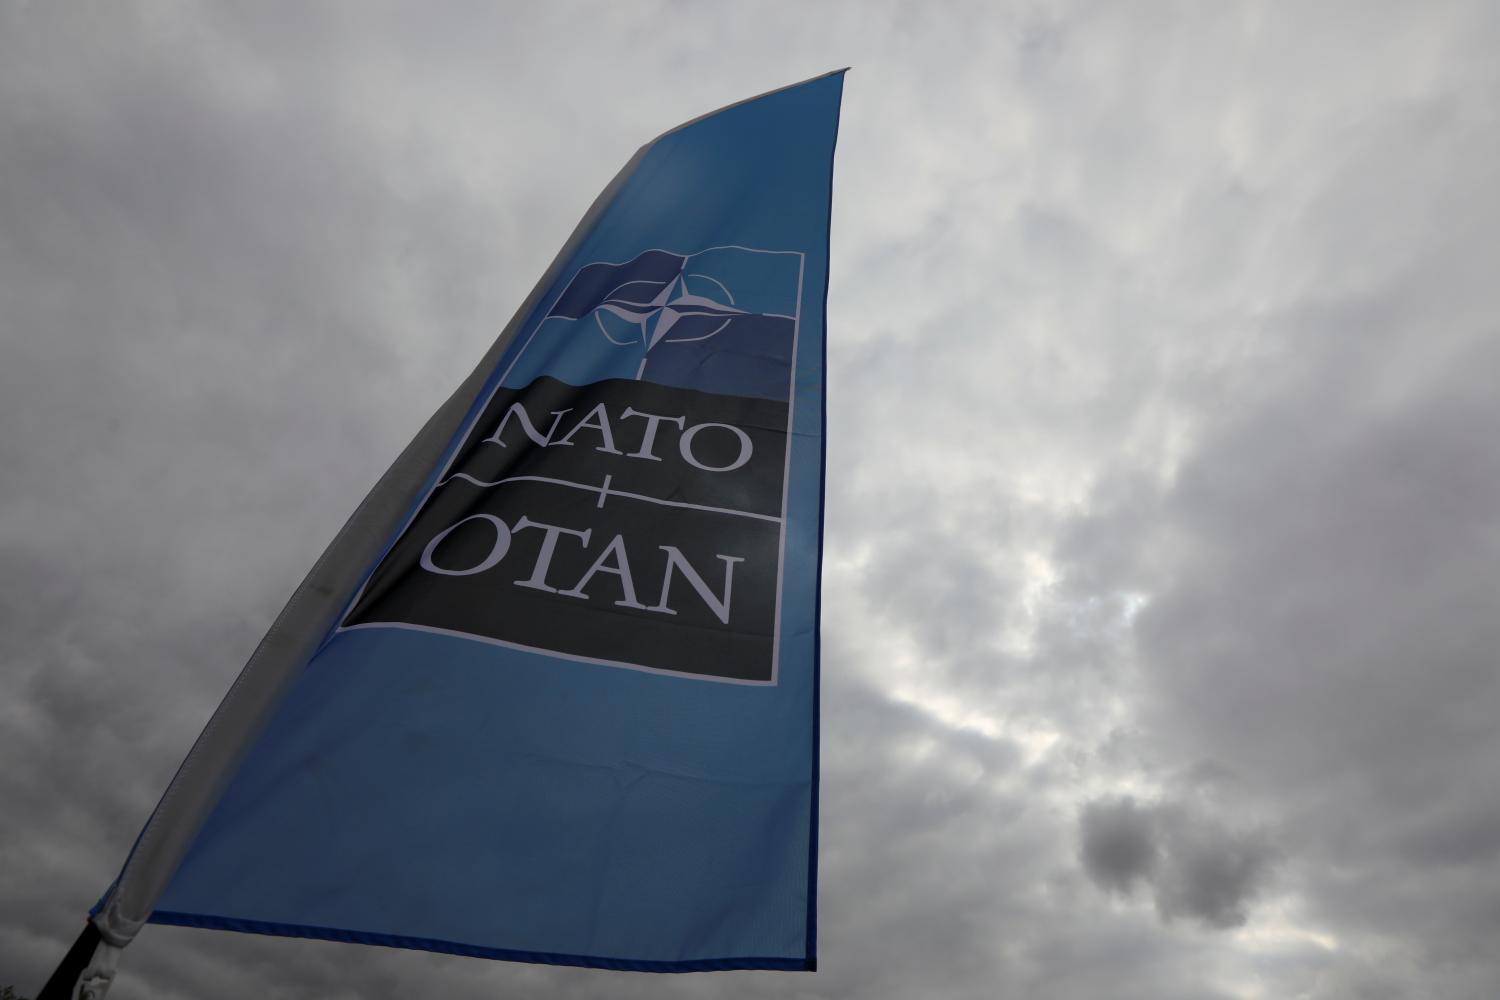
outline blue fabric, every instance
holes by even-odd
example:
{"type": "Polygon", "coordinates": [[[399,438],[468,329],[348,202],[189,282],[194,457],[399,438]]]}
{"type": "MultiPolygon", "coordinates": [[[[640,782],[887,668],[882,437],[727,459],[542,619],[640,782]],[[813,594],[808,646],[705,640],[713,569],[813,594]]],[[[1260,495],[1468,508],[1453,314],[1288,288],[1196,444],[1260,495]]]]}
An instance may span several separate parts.
{"type": "MultiPolygon", "coordinates": [[[[665,136],[652,147],[517,336],[470,415],[476,425],[491,393],[524,389],[543,376],[582,388],[606,380],[637,380],[688,391],[790,403],[785,519],[774,680],[751,683],[610,663],[420,628],[370,625],[334,630],[294,683],[204,826],[152,917],[155,922],[374,943],[504,959],[649,971],[814,968],[817,741],[817,597],[822,509],[824,320],[831,165],[843,76],[833,75],[741,104],[665,136]]],[[[448,445],[454,455],[473,427],[448,445]]],[[[434,491],[445,462],[434,462],[434,491]]]]}

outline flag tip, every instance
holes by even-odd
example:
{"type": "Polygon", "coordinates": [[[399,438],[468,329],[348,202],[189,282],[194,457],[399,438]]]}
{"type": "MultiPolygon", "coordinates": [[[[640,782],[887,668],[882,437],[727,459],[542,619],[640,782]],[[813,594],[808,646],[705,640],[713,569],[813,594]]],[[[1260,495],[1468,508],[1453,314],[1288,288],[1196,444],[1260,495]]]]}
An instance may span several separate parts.
{"type": "Polygon", "coordinates": [[[850,67],[830,71],[790,84],[784,85],[750,97],[739,100],[697,116],[662,133],[643,146],[637,155],[641,155],[653,145],[671,135],[715,116],[739,107],[783,92],[792,90],[845,73],[850,67]]]}

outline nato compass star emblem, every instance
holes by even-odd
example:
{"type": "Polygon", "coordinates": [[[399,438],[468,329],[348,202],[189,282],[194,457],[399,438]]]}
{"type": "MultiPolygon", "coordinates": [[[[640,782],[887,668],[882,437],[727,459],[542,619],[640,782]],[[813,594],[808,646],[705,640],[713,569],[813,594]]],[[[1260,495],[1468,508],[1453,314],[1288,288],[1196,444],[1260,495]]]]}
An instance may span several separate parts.
{"type": "MultiPolygon", "coordinates": [[[[734,296],[723,283],[707,275],[683,272],[653,292],[654,283],[647,281],[629,281],[615,288],[593,313],[601,334],[618,346],[630,346],[638,341],[647,354],[661,343],[680,343],[707,339],[724,330],[734,317],[746,313],[734,306],[734,296]],[[605,315],[616,317],[628,329],[633,327],[637,335],[627,340],[618,339],[622,324],[606,322],[605,315]],[[694,283],[704,294],[694,292],[690,282],[694,283]],[[641,301],[642,293],[652,296],[641,301]]],[[[646,362],[644,357],[636,378],[641,378],[646,362]]]]}
{"type": "Polygon", "coordinates": [[[538,358],[568,358],[570,366],[533,369],[581,385],[603,377],[629,379],[716,393],[778,399],[789,398],[801,277],[801,253],[721,245],[689,254],[653,249],[621,262],[594,262],[581,267],[563,287],[544,318],[551,323],[550,338],[567,338],[569,346],[539,347],[538,358]]]}
{"type": "Polygon", "coordinates": [[[591,315],[599,332],[614,346],[639,348],[644,353],[635,377],[641,379],[651,352],[660,345],[706,340],[725,330],[735,318],[750,315],[736,306],[734,295],[723,281],[704,273],[688,272],[688,256],[660,251],[648,251],[625,264],[591,264],[580,270],[548,315],[580,319],[591,315]]]}

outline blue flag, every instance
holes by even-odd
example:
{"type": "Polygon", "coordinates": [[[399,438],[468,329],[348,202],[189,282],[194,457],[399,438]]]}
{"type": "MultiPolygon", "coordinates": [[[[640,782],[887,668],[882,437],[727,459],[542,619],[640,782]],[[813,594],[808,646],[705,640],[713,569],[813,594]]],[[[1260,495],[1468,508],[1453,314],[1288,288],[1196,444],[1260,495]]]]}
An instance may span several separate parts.
{"type": "Polygon", "coordinates": [[[630,970],[813,969],[815,961],[819,587],[830,185],[842,76],[838,72],[714,112],[648,143],[607,189],[484,362],[386,475],[303,584],[184,764],[93,920],[107,942],[125,943],[144,921],[389,945],[496,958],[630,970]]]}

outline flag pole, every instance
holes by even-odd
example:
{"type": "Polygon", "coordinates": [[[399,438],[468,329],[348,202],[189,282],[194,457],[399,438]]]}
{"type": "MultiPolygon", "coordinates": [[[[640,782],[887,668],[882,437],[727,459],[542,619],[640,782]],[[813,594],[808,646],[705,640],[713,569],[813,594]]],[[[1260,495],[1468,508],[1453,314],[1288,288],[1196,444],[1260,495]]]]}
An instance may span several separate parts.
{"type": "Polygon", "coordinates": [[[37,997],[37,1000],[103,1000],[113,979],[121,949],[104,941],[97,926],[89,920],[37,997]]]}

